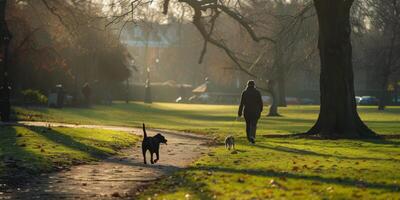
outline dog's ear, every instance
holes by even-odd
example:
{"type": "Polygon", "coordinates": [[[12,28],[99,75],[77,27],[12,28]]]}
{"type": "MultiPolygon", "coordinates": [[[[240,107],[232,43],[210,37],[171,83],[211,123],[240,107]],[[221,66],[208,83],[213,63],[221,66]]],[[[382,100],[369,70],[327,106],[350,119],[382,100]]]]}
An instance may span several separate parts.
{"type": "Polygon", "coordinates": [[[164,136],[159,133],[155,135],[154,138],[156,138],[157,141],[161,143],[166,143],[167,141],[164,136]]]}
{"type": "Polygon", "coordinates": [[[159,132],[158,134],[156,134],[153,138],[157,139],[157,141],[161,141],[163,137],[159,132]]]}

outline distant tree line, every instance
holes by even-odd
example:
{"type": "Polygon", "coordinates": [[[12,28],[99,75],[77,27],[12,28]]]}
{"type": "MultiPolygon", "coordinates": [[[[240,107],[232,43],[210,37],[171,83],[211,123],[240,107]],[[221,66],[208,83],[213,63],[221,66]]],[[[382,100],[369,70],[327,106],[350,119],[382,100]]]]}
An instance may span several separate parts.
{"type": "Polygon", "coordinates": [[[98,17],[101,12],[101,8],[90,2],[82,3],[78,5],[64,1],[26,1],[8,0],[6,18],[12,38],[9,48],[9,61],[8,65],[9,83],[12,88],[11,96],[17,96],[20,91],[28,89],[40,90],[45,94],[57,84],[62,84],[68,93],[79,96],[82,85],[87,82],[98,85],[100,91],[107,93],[114,87],[119,85],[130,76],[132,58],[120,42],[117,31],[105,28],[105,20],[98,17]]]}

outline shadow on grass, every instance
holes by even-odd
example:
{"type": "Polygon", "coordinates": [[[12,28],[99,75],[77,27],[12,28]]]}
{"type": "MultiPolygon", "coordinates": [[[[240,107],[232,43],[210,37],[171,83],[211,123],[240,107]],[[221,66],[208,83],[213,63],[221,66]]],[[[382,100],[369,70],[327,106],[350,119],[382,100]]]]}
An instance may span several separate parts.
{"type": "MultiPolygon", "coordinates": [[[[178,173],[170,178],[160,181],[162,182],[152,184],[144,187],[145,192],[143,196],[145,199],[151,199],[154,193],[164,194],[167,195],[171,193],[175,193],[181,191],[176,189],[177,188],[182,189],[182,192],[185,192],[185,194],[189,194],[189,198],[184,197],[187,199],[196,199],[209,200],[218,198],[209,188],[206,184],[199,181],[194,180],[182,173],[178,173]]],[[[181,197],[177,199],[182,199],[181,197]]]]}
{"type": "MultiPolygon", "coordinates": [[[[27,145],[23,142],[18,142],[18,138],[21,137],[17,131],[14,127],[2,126],[0,129],[1,135],[0,142],[1,146],[0,151],[0,164],[1,168],[0,175],[0,184],[3,183],[10,187],[15,187],[25,182],[26,178],[36,175],[40,172],[39,167],[46,165],[40,162],[45,162],[45,157],[42,155],[33,153],[28,151],[23,147],[27,145]]],[[[42,171],[49,170],[49,169],[43,167],[42,171]]]]}
{"type": "Polygon", "coordinates": [[[367,157],[351,157],[339,155],[335,155],[329,154],[320,153],[312,151],[299,149],[281,146],[269,146],[256,144],[255,146],[261,148],[268,149],[276,151],[284,152],[289,153],[293,153],[297,154],[314,156],[325,157],[331,157],[340,159],[357,160],[364,160],[381,161],[385,161],[400,162],[400,160],[396,159],[375,158],[367,157]]]}
{"type": "MultiPolygon", "coordinates": [[[[394,147],[400,147],[400,134],[393,134],[387,135],[383,134],[379,134],[378,137],[380,138],[376,139],[357,139],[354,141],[359,141],[366,142],[374,144],[383,145],[391,145],[394,147]]],[[[286,134],[274,134],[260,135],[260,137],[265,138],[280,138],[285,139],[289,138],[296,139],[300,139],[305,138],[303,139],[320,140],[326,140],[321,138],[312,136],[311,137],[308,135],[304,133],[288,133],[286,134]]],[[[284,143],[291,144],[290,142],[278,142],[283,144],[284,143]]]]}
{"type": "MultiPolygon", "coordinates": [[[[138,114],[149,113],[149,116],[145,116],[143,117],[162,116],[166,119],[170,117],[179,117],[187,119],[199,120],[214,121],[233,121],[235,118],[235,116],[217,115],[210,115],[209,113],[205,113],[201,111],[187,110],[172,110],[159,108],[150,105],[137,103],[132,103],[127,105],[123,104],[116,104],[112,106],[98,106],[91,108],[69,108],[57,110],[58,112],[67,114],[70,116],[74,115],[81,118],[91,119],[106,120],[110,120],[109,116],[99,113],[100,110],[108,110],[111,112],[115,111],[118,112],[134,113],[138,114]]],[[[48,118],[48,108],[44,107],[43,108],[37,107],[39,108],[24,107],[24,109],[34,111],[39,116],[44,119],[48,118]]],[[[20,112],[15,116],[16,120],[27,120],[28,116],[26,112],[20,112]],[[18,115],[21,118],[17,118],[18,115]]]]}
{"type": "MultiPolygon", "coordinates": [[[[2,126],[0,129],[2,136],[0,140],[1,147],[0,152],[0,183],[5,183],[15,188],[24,185],[29,177],[37,177],[40,173],[47,172],[56,171],[57,162],[53,164],[52,157],[46,155],[46,153],[42,153],[38,149],[36,153],[27,149],[32,148],[42,148],[40,147],[28,147],[34,145],[29,141],[29,137],[35,137],[28,135],[22,135],[17,131],[15,127],[7,126],[2,126]]],[[[31,131],[35,134],[42,136],[59,145],[65,147],[75,150],[87,153],[94,158],[103,158],[110,155],[108,153],[102,150],[79,142],[75,140],[72,137],[60,132],[42,127],[23,127],[31,131]]],[[[70,159],[68,156],[62,158],[64,160],[62,165],[67,166],[76,163],[72,157],[70,159]]],[[[43,145],[47,142],[43,141],[43,145]]],[[[66,155],[58,155],[62,157],[66,155]]]]}
{"type": "MultiPolygon", "coordinates": [[[[69,155],[60,155],[56,153],[55,155],[48,155],[48,148],[43,154],[40,150],[32,151],[38,143],[45,146],[53,146],[48,144],[48,140],[63,147],[86,153],[95,158],[103,158],[109,155],[109,153],[95,147],[79,142],[74,138],[61,132],[43,127],[32,127],[24,126],[26,131],[30,130],[29,134],[25,133],[21,136],[21,132],[14,127],[8,126],[0,126],[0,131],[2,134],[0,141],[1,146],[0,153],[0,171],[0,184],[6,184],[7,195],[12,199],[60,199],[57,197],[64,197],[69,195],[59,191],[53,190],[54,180],[47,175],[42,176],[41,174],[57,171],[61,169],[75,164],[79,164],[87,160],[77,160],[71,151],[69,155]],[[46,138],[46,140],[33,140],[29,141],[30,137],[38,137],[34,135],[46,138]],[[12,160],[12,164],[8,164],[8,160],[12,160]],[[23,146],[19,145],[23,142],[23,146]],[[60,158],[61,162],[57,159],[60,158]]],[[[93,139],[89,139],[91,143],[97,142],[96,146],[102,146],[101,141],[97,141],[93,139]]],[[[0,190],[4,189],[0,185],[0,190]]]]}
{"type": "Polygon", "coordinates": [[[244,174],[256,176],[268,177],[279,178],[284,177],[294,179],[299,179],[303,180],[316,181],[329,184],[335,184],[345,186],[357,187],[373,189],[381,189],[389,191],[399,191],[400,185],[398,184],[392,184],[374,183],[353,179],[345,177],[343,178],[339,177],[335,178],[324,177],[316,175],[305,175],[286,172],[280,172],[272,170],[263,170],[251,169],[245,170],[229,168],[219,167],[192,167],[187,170],[199,171],[197,170],[205,171],[209,171],[229,173],[240,174],[244,174]]]}
{"type": "MultiPolygon", "coordinates": [[[[383,145],[390,145],[397,148],[400,147],[400,141],[391,140],[383,139],[362,139],[364,140],[359,140],[361,141],[370,143],[374,144],[383,145]]],[[[400,135],[382,135],[383,138],[387,138],[389,139],[391,138],[396,139],[400,139],[400,135]]]]}
{"type": "Polygon", "coordinates": [[[377,106],[372,107],[370,106],[362,106],[358,105],[357,108],[359,112],[372,113],[379,113],[379,114],[383,113],[398,114],[400,111],[400,107],[396,106],[397,107],[391,106],[387,107],[386,109],[382,111],[377,109],[377,106]]]}
{"type": "Polygon", "coordinates": [[[268,117],[268,118],[261,119],[267,121],[267,122],[269,121],[273,122],[272,121],[280,123],[284,122],[291,123],[302,123],[309,124],[310,126],[317,120],[315,119],[303,119],[297,118],[299,119],[293,118],[287,118],[283,117],[279,118],[272,118],[268,117]]]}
{"type": "Polygon", "coordinates": [[[118,104],[114,106],[97,106],[93,108],[68,108],[57,110],[61,116],[63,113],[67,118],[59,120],[56,120],[48,114],[49,108],[25,108],[26,112],[20,112],[14,117],[16,121],[23,120],[65,122],[69,123],[74,122],[80,123],[82,120],[84,124],[86,120],[92,120],[88,123],[93,123],[93,120],[106,124],[121,125],[121,124],[130,125],[136,121],[129,119],[139,117],[143,120],[156,121],[160,121],[166,124],[186,125],[189,123],[182,119],[206,121],[234,121],[235,116],[219,115],[212,115],[199,111],[187,110],[189,111],[181,110],[173,110],[163,109],[147,105],[143,105],[138,103],[132,103],[127,106],[118,104]],[[111,114],[114,112],[119,113],[123,112],[123,116],[111,114]],[[27,114],[31,110],[37,114],[33,115],[27,114]],[[104,111],[108,111],[108,114],[104,114],[104,111]]]}
{"type": "MultiPolygon", "coordinates": [[[[64,181],[59,183],[62,183],[57,186],[57,182],[50,178],[50,175],[49,178],[45,177],[41,177],[37,182],[33,183],[33,187],[28,188],[32,190],[28,191],[24,190],[25,188],[22,189],[21,192],[16,192],[12,198],[19,199],[115,199],[110,196],[109,198],[97,196],[89,191],[88,193],[84,192],[79,192],[72,190],[66,190],[62,189],[64,181]]],[[[129,166],[133,167],[139,171],[143,168],[148,168],[152,169],[156,173],[170,173],[183,169],[175,166],[167,165],[161,165],[157,164],[153,165],[148,164],[148,165],[143,164],[141,159],[138,160],[134,158],[130,159],[123,159],[116,157],[112,157],[103,161],[103,162],[129,166]]],[[[138,174],[138,176],[146,176],[137,181],[137,183],[153,182],[158,185],[159,181],[159,177],[155,177],[150,173],[145,173],[141,174],[138,174]]],[[[127,193],[131,195],[135,194],[138,189],[136,183],[132,183],[132,189],[127,193]]],[[[68,184],[80,184],[79,181],[76,182],[72,181],[68,184]]],[[[133,199],[131,198],[122,196],[124,197],[121,199],[133,199]]],[[[110,182],[115,181],[112,179],[106,179],[110,182]]],[[[88,179],[86,183],[92,184],[88,179]]],[[[121,195],[125,195],[122,192],[121,195]]],[[[106,190],[109,189],[107,186],[106,190]]]]}
{"type": "Polygon", "coordinates": [[[89,146],[80,142],[76,141],[75,139],[70,136],[63,133],[57,131],[53,129],[49,130],[47,128],[39,127],[31,127],[27,126],[25,127],[39,135],[43,136],[53,142],[71,149],[84,152],[89,154],[93,157],[98,158],[104,158],[109,155],[108,153],[102,150],[95,147],[89,146]]]}

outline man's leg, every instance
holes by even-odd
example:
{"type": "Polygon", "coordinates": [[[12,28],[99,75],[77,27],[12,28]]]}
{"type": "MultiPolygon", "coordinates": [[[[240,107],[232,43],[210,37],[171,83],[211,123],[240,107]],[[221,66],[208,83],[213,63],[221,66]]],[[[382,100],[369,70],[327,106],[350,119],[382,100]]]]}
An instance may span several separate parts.
{"type": "Polygon", "coordinates": [[[251,142],[251,122],[250,124],[251,121],[250,120],[245,118],[246,124],[246,135],[249,142],[251,142]]]}
{"type": "Polygon", "coordinates": [[[252,132],[251,130],[251,136],[253,139],[253,144],[256,137],[256,133],[257,125],[258,120],[256,119],[252,121],[251,128],[252,132]]]}

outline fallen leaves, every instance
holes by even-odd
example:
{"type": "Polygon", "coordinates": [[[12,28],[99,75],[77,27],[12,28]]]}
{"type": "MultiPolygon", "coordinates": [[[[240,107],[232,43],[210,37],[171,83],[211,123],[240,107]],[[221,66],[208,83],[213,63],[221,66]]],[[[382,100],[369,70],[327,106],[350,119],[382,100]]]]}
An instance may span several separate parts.
{"type": "Polygon", "coordinates": [[[269,182],[269,184],[271,187],[275,187],[283,190],[287,190],[287,187],[277,181],[273,179],[272,178],[269,182]]]}
{"type": "Polygon", "coordinates": [[[237,182],[242,183],[244,183],[245,182],[244,178],[240,177],[239,177],[237,181],[237,182]]]}
{"type": "Polygon", "coordinates": [[[306,165],[301,166],[304,168],[302,169],[312,169],[306,165]]]}
{"type": "Polygon", "coordinates": [[[330,187],[326,188],[327,191],[331,193],[335,190],[334,189],[331,185],[330,187]]]}
{"type": "Polygon", "coordinates": [[[297,166],[293,166],[292,168],[293,169],[291,170],[296,172],[300,170],[301,169],[297,166]]]}

